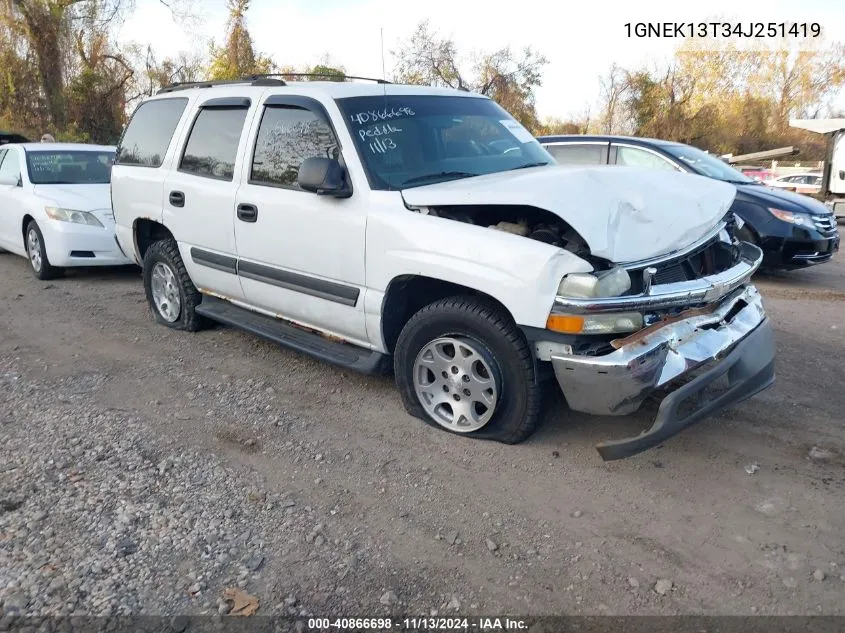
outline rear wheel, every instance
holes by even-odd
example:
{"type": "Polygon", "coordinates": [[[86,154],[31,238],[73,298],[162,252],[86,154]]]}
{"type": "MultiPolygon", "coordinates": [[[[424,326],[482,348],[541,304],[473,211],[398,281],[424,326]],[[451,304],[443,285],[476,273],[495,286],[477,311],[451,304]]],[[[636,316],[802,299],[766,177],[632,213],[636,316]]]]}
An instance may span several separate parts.
{"type": "Polygon", "coordinates": [[[186,270],[175,240],[167,239],[153,243],[144,255],[143,264],[143,279],[147,299],[154,317],[157,322],[171,328],[189,331],[198,331],[204,324],[204,320],[195,312],[195,308],[201,301],[201,294],[197,291],[186,270]]]}
{"type": "Polygon", "coordinates": [[[27,254],[34,276],[41,280],[48,280],[61,276],[64,272],[62,268],[52,266],[49,261],[46,251],[43,235],[35,220],[31,220],[27,226],[25,234],[25,245],[27,254]]]}
{"type": "Polygon", "coordinates": [[[429,424],[461,435],[511,444],[521,442],[533,433],[539,421],[541,412],[541,389],[536,380],[534,362],[527,342],[510,317],[490,302],[472,297],[451,297],[428,305],[415,314],[404,327],[397,342],[394,358],[395,376],[406,411],[429,424]]]}

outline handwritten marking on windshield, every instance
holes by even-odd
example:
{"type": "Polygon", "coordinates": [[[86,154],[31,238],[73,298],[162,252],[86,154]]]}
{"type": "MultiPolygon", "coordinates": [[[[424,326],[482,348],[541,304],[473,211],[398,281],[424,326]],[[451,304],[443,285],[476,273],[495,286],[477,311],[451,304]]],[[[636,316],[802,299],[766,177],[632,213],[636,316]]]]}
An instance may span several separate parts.
{"type": "Polygon", "coordinates": [[[361,125],[368,123],[389,120],[396,118],[410,117],[415,115],[414,110],[407,106],[402,107],[393,107],[389,109],[363,111],[350,116],[351,122],[361,125]]]}

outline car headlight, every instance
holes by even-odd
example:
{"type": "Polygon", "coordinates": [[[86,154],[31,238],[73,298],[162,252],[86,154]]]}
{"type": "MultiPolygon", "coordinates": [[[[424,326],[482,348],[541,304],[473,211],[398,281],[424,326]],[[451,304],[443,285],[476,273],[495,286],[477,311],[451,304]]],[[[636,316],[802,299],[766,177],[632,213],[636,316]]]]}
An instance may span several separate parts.
{"type": "Polygon", "coordinates": [[[631,279],[628,271],[618,266],[609,270],[596,273],[578,273],[566,275],[559,284],[558,295],[573,298],[591,298],[620,296],[631,288],[631,279]]]}
{"type": "Polygon", "coordinates": [[[632,332],[642,329],[644,324],[642,314],[635,312],[584,315],[552,314],[548,316],[546,327],[550,330],[557,332],[569,334],[610,334],[632,332]]]}
{"type": "Polygon", "coordinates": [[[103,225],[94,214],[84,211],[56,207],[46,206],[45,211],[49,218],[56,220],[80,224],[103,227],[103,225]]]}
{"type": "Polygon", "coordinates": [[[783,221],[808,228],[815,228],[813,221],[810,215],[802,213],[798,213],[782,210],[775,208],[768,208],[769,212],[777,218],[783,221]]]}

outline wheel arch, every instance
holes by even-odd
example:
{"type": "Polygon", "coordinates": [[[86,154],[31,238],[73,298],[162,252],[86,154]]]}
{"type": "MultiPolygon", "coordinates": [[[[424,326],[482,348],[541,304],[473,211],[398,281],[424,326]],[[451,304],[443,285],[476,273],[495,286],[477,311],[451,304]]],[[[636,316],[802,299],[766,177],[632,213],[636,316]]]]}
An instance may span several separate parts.
{"type": "Polygon", "coordinates": [[[381,316],[381,332],[387,352],[392,354],[403,327],[413,315],[423,307],[446,297],[460,295],[481,298],[491,303],[510,319],[514,321],[513,315],[504,304],[493,296],[473,288],[456,283],[428,276],[407,274],[394,277],[388,285],[382,305],[381,316]]]}
{"type": "Polygon", "coordinates": [[[35,221],[35,218],[29,213],[25,213],[22,219],[21,230],[22,243],[24,244],[24,248],[26,248],[26,234],[27,228],[30,222],[35,221]]]}
{"type": "Polygon", "coordinates": [[[146,218],[137,218],[133,224],[133,238],[135,250],[139,261],[143,262],[144,256],[151,245],[156,242],[165,239],[175,239],[170,230],[163,224],[157,221],[146,218]]]}

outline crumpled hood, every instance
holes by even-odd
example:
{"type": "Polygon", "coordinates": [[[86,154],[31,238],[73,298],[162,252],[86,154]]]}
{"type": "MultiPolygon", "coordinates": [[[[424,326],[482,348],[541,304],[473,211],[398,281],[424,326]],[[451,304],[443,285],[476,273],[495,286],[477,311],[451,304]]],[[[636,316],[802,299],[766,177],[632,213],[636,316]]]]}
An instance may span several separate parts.
{"type": "Polygon", "coordinates": [[[82,211],[101,210],[111,210],[110,185],[106,183],[101,184],[53,185],[34,185],[34,193],[46,201],[52,202],[54,206],[82,211]]]}
{"type": "Polygon", "coordinates": [[[736,194],[735,186],[714,179],[683,173],[625,167],[569,167],[555,165],[490,174],[402,190],[403,199],[411,206],[470,205],[522,205],[538,207],[554,213],[563,219],[585,239],[593,255],[618,263],[625,263],[663,255],[690,245],[715,226],[728,211],[736,194]]]}

